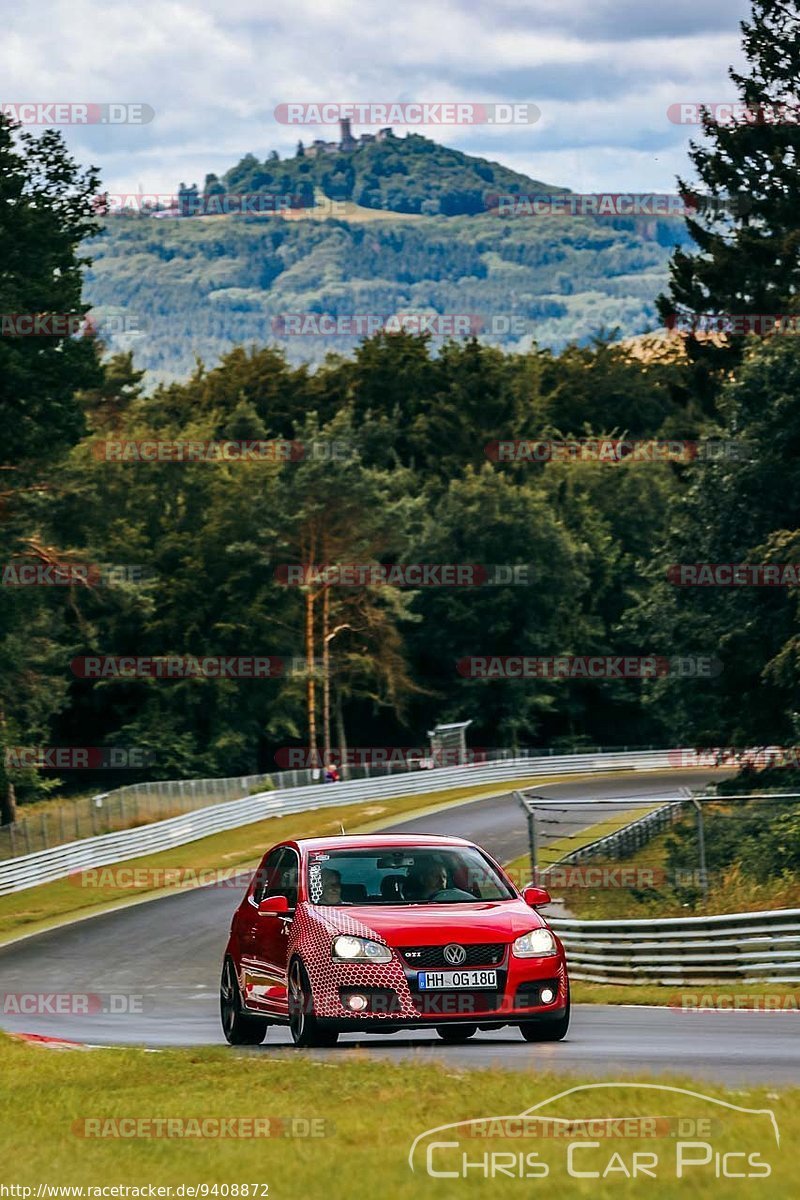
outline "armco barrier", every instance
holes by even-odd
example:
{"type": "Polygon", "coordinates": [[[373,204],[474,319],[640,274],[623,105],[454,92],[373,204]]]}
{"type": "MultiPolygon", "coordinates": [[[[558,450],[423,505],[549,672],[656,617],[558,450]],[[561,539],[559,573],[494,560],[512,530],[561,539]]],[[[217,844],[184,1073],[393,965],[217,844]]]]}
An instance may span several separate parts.
{"type": "Polygon", "coordinates": [[[575,980],[614,984],[644,983],[679,986],[761,981],[800,984],[800,908],[774,911],[739,913],[730,915],[644,920],[587,921],[554,917],[550,923],[565,945],[570,975],[575,980]]]}
{"type": "Polygon", "coordinates": [[[639,770],[692,766],[691,751],[663,750],[655,751],[568,755],[533,759],[520,758],[383,778],[316,785],[268,792],[211,806],[144,826],[67,843],[0,863],[0,895],[18,891],[63,877],[82,869],[101,867],[146,854],[162,851],[270,817],[298,812],[480,784],[513,783],[522,779],[610,771],[639,770]]]}
{"type": "MultiPolygon", "coordinates": [[[[21,806],[16,823],[0,825],[0,861],[25,856],[60,845],[156,822],[230,800],[237,800],[273,789],[280,790],[314,785],[323,781],[322,769],[296,767],[276,772],[242,776],[142,781],[116,788],[98,795],[75,798],[52,808],[47,805],[21,806]]],[[[342,779],[350,781],[398,776],[419,768],[412,752],[388,757],[386,762],[351,762],[341,768],[342,779]]],[[[567,752],[542,748],[524,748],[515,753],[512,749],[494,749],[483,751],[467,761],[503,762],[519,758],[544,758],[567,752]]],[[[655,746],[586,746],[580,751],[583,755],[657,750],[655,746]]],[[[456,758],[449,765],[459,765],[456,758]]]]}
{"type": "Polygon", "coordinates": [[[664,805],[611,833],[586,844],[557,860],[552,866],[579,864],[597,857],[619,859],[627,856],[648,843],[653,837],[671,827],[679,819],[683,806],[682,800],[664,805]]]}

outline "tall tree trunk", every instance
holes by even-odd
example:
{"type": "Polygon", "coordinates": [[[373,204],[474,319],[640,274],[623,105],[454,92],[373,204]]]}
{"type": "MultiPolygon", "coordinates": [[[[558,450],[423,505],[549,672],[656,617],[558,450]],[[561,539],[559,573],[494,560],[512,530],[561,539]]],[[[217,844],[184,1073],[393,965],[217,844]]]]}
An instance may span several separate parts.
{"type": "Polygon", "coordinates": [[[323,695],[323,762],[327,763],[330,759],[331,751],[330,702],[330,586],[325,586],[323,590],[322,625],[322,673],[323,695]]]}
{"type": "Polygon", "coordinates": [[[341,777],[343,781],[349,777],[349,771],[347,763],[347,745],[346,741],[342,702],[341,689],[337,687],[336,693],[335,709],[338,747],[341,761],[341,777]]]}
{"type": "Polygon", "coordinates": [[[316,695],[315,664],[314,606],[315,596],[310,587],[305,596],[305,637],[306,659],[306,692],[309,762],[312,767],[317,765],[316,695]]]}
{"type": "Polygon", "coordinates": [[[4,758],[0,765],[0,825],[13,824],[17,821],[17,810],[15,788],[7,772],[7,768],[5,764],[7,728],[5,709],[0,705],[0,752],[4,758]]]}

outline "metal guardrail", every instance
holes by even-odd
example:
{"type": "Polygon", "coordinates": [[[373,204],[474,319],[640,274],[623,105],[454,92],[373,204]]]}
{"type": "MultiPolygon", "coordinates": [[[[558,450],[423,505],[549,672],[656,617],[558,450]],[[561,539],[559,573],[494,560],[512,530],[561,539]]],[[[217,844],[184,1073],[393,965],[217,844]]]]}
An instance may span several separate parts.
{"type": "Polygon", "coordinates": [[[602,753],[530,758],[519,757],[509,760],[399,775],[392,778],[370,779],[276,790],[206,807],[169,819],[118,832],[87,838],[0,862],[0,896],[63,877],[83,869],[101,867],[143,855],[170,849],[214,834],[275,816],[328,807],[456,788],[468,785],[502,783],[551,775],[563,776],[601,771],[645,770],[674,767],[676,761],[676,750],[602,753]]]}
{"type": "Polygon", "coordinates": [[[550,865],[577,864],[599,857],[605,857],[617,859],[626,857],[645,845],[656,835],[671,827],[680,816],[683,806],[683,801],[676,801],[664,805],[611,833],[595,840],[565,855],[550,865]]]}
{"type": "MultiPolygon", "coordinates": [[[[521,759],[437,770],[433,778],[427,773],[279,790],[213,806],[138,828],[82,840],[0,864],[0,894],[21,890],[85,869],[101,867],[143,854],[157,852],[273,816],[431,791],[479,783],[502,783],[551,774],[566,775],[603,771],[677,768],[674,751],[561,756],[537,760],[521,759]]],[[[572,979],[613,984],[646,983],[679,986],[741,982],[800,983],[800,909],[704,917],[595,921],[555,918],[549,922],[565,944],[572,979]]],[[[561,862],[614,852],[610,842],[622,852],[627,839],[653,835],[658,819],[672,821],[680,802],[666,805],[614,833],[570,854],[561,862]]]]}
{"type": "Polygon", "coordinates": [[[557,917],[548,921],[565,945],[571,979],[591,982],[617,984],[645,983],[678,986],[751,982],[800,983],[800,908],[773,911],[739,913],[730,915],[642,920],[587,921],[557,917]]]}
{"type": "MultiPolygon", "coordinates": [[[[314,785],[323,781],[321,768],[299,768],[243,776],[147,781],[128,784],[97,795],[67,800],[57,806],[43,805],[22,806],[15,824],[0,825],[0,862],[74,841],[125,830],[231,800],[237,800],[272,788],[281,790],[314,785]]],[[[407,758],[383,763],[350,763],[342,768],[342,779],[350,781],[398,776],[414,771],[407,758]]],[[[516,758],[552,758],[555,752],[548,748],[515,751],[508,749],[481,751],[481,761],[504,761],[516,758]]],[[[608,748],[598,747],[584,748],[582,753],[629,752],[656,748],[628,746],[608,748]]]]}
{"type": "MultiPolygon", "coordinates": [[[[640,983],[672,986],[759,982],[800,983],[800,910],[778,910],[718,916],[604,921],[555,918],[548,921],[565,944],[571,978],[582,981],[622,985],[640,983]]],[[[670,828],[680,816],[686,801],[669,802],[627,825],[562,857],[550,867],[584,862],[599,857],[619,859],[633,853],[659,833],[670,828]]],[[[545,869],[541,882],[548,884],[545,869]]]]}
{"type": "MultiPolygon", "coordinates": [[[[277,777],[263,774],[223,778],[145,782],[121,786],[109,792],[62,801],[56,808],[47,804],[22,806],[15,824],[0,825],[0,861],[25,855],[57,845],[119,831],[175,816],[214,804],[241,798],[273,786],[284,786],[277,777]]],[[[311,783],[310,772],[287,772],[286,775],[309,775],[300,782],[311,783]]]]}

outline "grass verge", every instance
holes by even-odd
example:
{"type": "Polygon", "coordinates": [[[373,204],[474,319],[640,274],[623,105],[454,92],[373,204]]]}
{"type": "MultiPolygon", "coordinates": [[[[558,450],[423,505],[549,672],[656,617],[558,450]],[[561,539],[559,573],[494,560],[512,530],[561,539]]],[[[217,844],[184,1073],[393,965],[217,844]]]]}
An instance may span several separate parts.
{"type": "Polygon", "coordinates": [[[721,1177],[717,1155],[732,1154],[727,1170],[742,1173],[756,1168],[735,1153],[743,1151],[769,1166],[769,1195],[797,1195],[800,1170],[796,1149],[800,1135],[800,1089],[740,1088],[733,1092],[715,1085],[668,1079],[663,1082],[695,1094],[610,1083],[561,1098],[542,1111],[573,1121],[600,1117],[661,1118],[655,1136],[588,1138],[585,1127],[557,1137],[462,1137],[458,1150],[440,1148],[431,1153],[435,1170],[460,1170],[462,1149],[470,1162],[500,1162],[506,1170],[488,1178],[478,1166],[462,1177],[432,1178],[426,1171],[425,1145],[459,1137],[452,1129],[428,1139],[417,1152],[413,1174],[407,1158],[413,1141],[421,1133],[450,1123],[518,1114],[585,1081],[553,1074],[465,1070],[462,1066],[375,1061],[357,1049],[340,1049],[321,1059],[290,1051],[237,1055],[224,1048],[151,1052],[129,1049],[61,1053],[0,1038],[0,1153],[4,1183],[36,1188],[41,1184],[85,1187],[219,1185],[215,1194],[273,1200],[338,1196],[462,1198],[531,1193],[531,1182],[547,1168],[548,1183],[572,1197],[596,1197],[600,1178],[577,1178],[574,1171],[606,1173],[615,1196],[637,1196],[655,1179],[657,1196],[751,1197],[754,1180],[721,1177]],[[237,1117],[269,1119],[274,1136],[209,1138],[146,1135],[148,1126],[117,1126],[120,1118],[228,1119],[237,1117]],[[676,1179],[679,1152],[700,1161],[706,1153],[679,1149],[686,1140],[710,1146],[708,1162],[687,1168],[683,1179],[676,1179]],[[650,1178],[628,1179],[634,1151],[647,1152],[650,1178]],[[770,1116],[748,1114],[714,1103],[714,1099],[749,1110],[772,1110],[781,1135],[778,1147],[770,1116]],[[321,1136],[287,1139],[282,1132],[301,1129],[302,1118],[321,1136]],[[517,1173],[521,1154],[530,1182],[523,1182],[517,1173]],[[250,1193],[221,1189],[249,1182],[250,1193]],[[144,1136],[107,1136],[124,1128],[144,1136]],[[575,1145],[572,1175],[568,1170],[570,1145],[575,1145]]]}
{"type": "Polygon", "coordinates": [[[773,997],[772,1008],[800,1011],[800,987],[766,981],[754,983],[721,983],[698,986],[643,984],[620,985],[595,983],[572,980],[570,985],[572,1002],[618,1005],[633,1004],[678,1007],[708,1007],[757,1009],[770,1007],[766,997],[773,997]]]}

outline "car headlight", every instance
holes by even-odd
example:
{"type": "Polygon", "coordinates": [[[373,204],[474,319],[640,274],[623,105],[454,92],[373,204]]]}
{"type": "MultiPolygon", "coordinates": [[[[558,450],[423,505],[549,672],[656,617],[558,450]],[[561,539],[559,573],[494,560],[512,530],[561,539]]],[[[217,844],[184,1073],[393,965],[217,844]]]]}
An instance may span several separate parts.
{"type": "Polygon", "coordinates": [[[333,941],[332,954],[334,959],[354,961],[367,961],[375,963],[389,962],[392,958],[391,951],[388,946],[373,940],[349,935],[340,935],[333,941]]]}
{"type": "Polygon", "coordinates": [[[548,928],[538,928],[527,933],[516,939],[512,945],[512,953],[515,957],[524,958],[543,957],[557,954],[557,946],[553,935],[548,928]]]}

